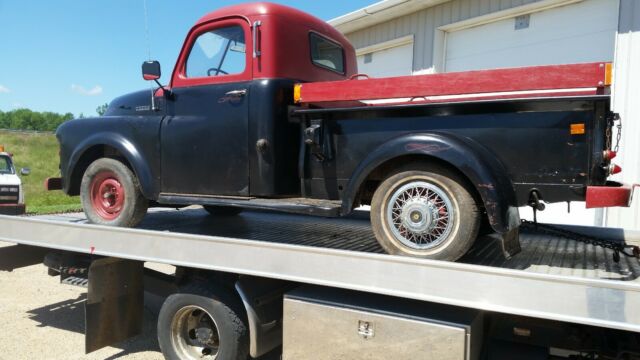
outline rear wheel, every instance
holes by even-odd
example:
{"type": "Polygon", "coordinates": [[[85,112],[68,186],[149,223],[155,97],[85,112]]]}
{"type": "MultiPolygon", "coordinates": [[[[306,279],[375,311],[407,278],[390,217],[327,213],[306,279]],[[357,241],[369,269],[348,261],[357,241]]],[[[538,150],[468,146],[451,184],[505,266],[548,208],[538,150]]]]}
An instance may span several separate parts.
{"type": "Polygon", "coordinates": [[[89,221],[96,224],[124,227],[134,227],[140,223],[145,215],[148,207],[148,202],[141,193],[139,182],[131,170],[120,161],[108,158],[102,158],[93,162],[87,169],[82,179],[80,195],[84,211],[89,221]]]}
{"type": "Polygon", "coordinates": [[[227,216],[234,216],[240,214],[243,210],[242,208],[236,207],[222,206],[218,206],[204,205],[203,207],[210,215],[214,216],[218,216],[222,217],[227,216]]]}
{"type": "Polygon", "coordinates": [[[422,165],[396,172],[383,181],[374,194],[371,207],[371,221],[374,232],[379,243],[388,253],[440,260],[455,261],[464,255],[472,245],[477,236],[480,223],[480,215],[475,199],[463,180],[454,172],[439,166],[422,165]]]}
{"type": "Polygon", "coordinates": [[[226,289],[205,284],[191,284],[182,289],[180,293],[169,296],[162,306],[158,320],[158,337],[161,350],[166,359],[173,360],[186,360],[205,359],[226,360],[247,359],[249,351],[249,335],[242,304],[239,299],[226,289]]]}

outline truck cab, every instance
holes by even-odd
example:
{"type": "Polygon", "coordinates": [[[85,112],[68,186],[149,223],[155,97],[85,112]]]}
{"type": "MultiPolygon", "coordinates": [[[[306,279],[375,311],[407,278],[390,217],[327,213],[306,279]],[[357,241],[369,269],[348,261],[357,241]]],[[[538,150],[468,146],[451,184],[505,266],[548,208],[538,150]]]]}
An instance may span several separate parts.
{"type": "Polygon", "coordinates": [[[169,89],[171,98],[164,102],[165,116],[161,129],[160,141],[162,145],[160,167],[170,169],[162,178],[158,190],[167,197],[173,197],[177,194],[214,194],[234,197],[284,197],[299,194],[297,167],[298,128],[288,121],[288,106],[293,104],[293,85],[297,82],[344,80],[356,72],[356,62],[353,49],[347,40],[329,25],[309,15],[293,9],[272,4],[249,4],[222,9],[201,18],[187,36],[170,80],[169,89]]]}
{"type": "MultiPolygon", "coordinates": [[[[21,215],[25,213],[24,191],[22,185],[21,179],[17,174],[14,166],[11,154],[4,151],[4,147],[0,146],[0,214],[5,215],[21,215]]],[[[22,169],[21,173],[25,175],[30,171],[27,169],[22,169]]]]}

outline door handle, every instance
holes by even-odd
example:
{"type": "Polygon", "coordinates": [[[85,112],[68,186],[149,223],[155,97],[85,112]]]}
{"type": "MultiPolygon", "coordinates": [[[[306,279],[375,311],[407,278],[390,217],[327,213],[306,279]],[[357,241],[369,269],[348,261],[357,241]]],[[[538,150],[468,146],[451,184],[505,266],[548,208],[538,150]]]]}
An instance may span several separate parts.
{"type": "Polygon", "coordinates": [[[243,89],[239,90],[235,90],[227,92],[225,95],[229,97],[241,97],[246,95],[247,94],[247,90],[246,89],[243,89]]]}

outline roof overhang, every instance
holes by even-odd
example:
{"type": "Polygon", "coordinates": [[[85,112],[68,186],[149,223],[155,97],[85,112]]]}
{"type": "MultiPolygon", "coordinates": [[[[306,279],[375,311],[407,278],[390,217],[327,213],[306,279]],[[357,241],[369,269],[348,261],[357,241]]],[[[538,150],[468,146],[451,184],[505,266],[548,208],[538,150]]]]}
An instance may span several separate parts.
{"type": "Polygon", "coordinates": [[[343,33],[350,33],[368,27],[391,20],[398,17],[413,13],[420,10],[447,2],[452,0],[383,0],[367,7],[347,14],[331,20],[327,22],[343,33]]]}

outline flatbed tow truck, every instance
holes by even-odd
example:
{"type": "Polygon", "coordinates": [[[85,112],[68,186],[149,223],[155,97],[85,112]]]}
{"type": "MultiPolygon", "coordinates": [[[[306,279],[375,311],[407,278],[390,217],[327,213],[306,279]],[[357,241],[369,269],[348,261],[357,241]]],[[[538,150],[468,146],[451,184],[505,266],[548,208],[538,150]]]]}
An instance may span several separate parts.
{"type": "MultiPolygon", "coordinates": [[[[496,237],[485,235],[459,263],[385,255],[373,236],[367,216],[358,212],[347,219],[330,219],[263,212],[246,212],[233,219],[212,218],[204,210],[192,207],[180,210],[155,210],[148,215],[139,230],[89,225],[82,214],[67,214],[38,217],[0,217],[0,241],[48,248],[58,255],[47,257],[46,264],[67,283],[88,285],[88,300],[86,304],[87,352],[136,335],[140,330],[144,290],[176,298],[188,302],[197,288],[235,310],[247,333],[246,344],[232,356],[259,356],[275,351],[286,359],[548,359],[564,358],[634,359],[640,348],[640,264],[636,258],[623,256],[616,263],[612,250],[584,242],[595,237],[614,243],[640,244],[640,233],[617,229],[562,227],[574,234],[574,239],[551,234],[545,227],[525,226],[521,235],[522,252],[506,260],[496,237]],[[145,261],[176,266],[176,274],[169,276],[142,268],[145,261]]],[[[168,344],[178,344],[183,324],[163,319],[164,307],[159,319],[159,336],[167,335],[172,341],[161,343],[166,358],[236,358],[224,356],[224,326],[214,314],[213,326],[192,325],[196,331],[186,331],[186,341],[170,350],[168,344]]],[[[189,306],[203,307],[196,301],[189,306]]]]}
{"type": "MultiPolygon", "coordinates": [[[[169,86],[121,97],[112,102],[104,118],[68,122],[56,131],[61,145],[61,178],[48,179],[46,187],[81,196],[91,223],[138,227],[134,229],[89,225],[84,216],[0,217],[0,241],[52,249],[43,262],[63,283],[87,286],[86,319],[86,349],[87,353],[140,333],[145,291],[166,296],[158,320],[158,342],[166,359],[242,360],[271,354],[288,360],[309,359],[640,359],[640,234],[619,229],[560,227],[519,222],[518,207],[526,205],[541,211],[545,202],[586,201],[588,207],[629,206],[635,187],[606,180],[621,169],[611,162],[619,149],[614,139],[616,116],[609,109],[612,64],[593,63],[365,80],[356,71],[354,49],[343,36],[323,22],[299,11],[263,3],[221,9],[202,18],[189,34],[169,86]],[[191,76],[190,51],[201,35],[204,45],[215,42],[223,51],[218,65],[191,76]],[[423,247],[423,237],[433,235],[450,250],[439,258],[423,247]],[[149,204],[168,206],[204,205],[213,218],[200,208],[146,211],[149,204]],[[144,267],[145,262],[175,265],[175,274],[165,274],[144,267]],[[460,199],[430,186],[442,181],[456,188],[460,199]],[[222,70],[227,51],[245,67],[222,70]],[[481,212],[493,233],[477,237],[481,212]],[[394,238],[410,249],[403,256],[388,245],[394,238]],[[208,41],[214,32],[227,36],[225,41],[208,41]],[[453,233],[464,233],[464,246],[454,241],[453,233]],[[371,205],[372,212],[351,211],[361,205],[371,205]],[[386,228],[398,237],[379,236],[386,228]],[[294,213],[285,216],[264,210],[294,213]]],[[[157,61],[143,64],[144,79],[158,81],[161,74],[157,61]]]]}

